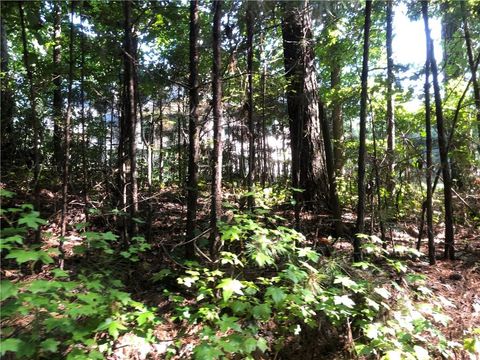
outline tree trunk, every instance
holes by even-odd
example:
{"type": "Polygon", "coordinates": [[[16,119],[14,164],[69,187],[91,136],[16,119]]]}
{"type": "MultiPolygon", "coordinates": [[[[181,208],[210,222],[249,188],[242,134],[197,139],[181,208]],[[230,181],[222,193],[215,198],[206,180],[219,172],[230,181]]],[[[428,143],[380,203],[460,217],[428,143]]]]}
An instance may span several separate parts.
{"type": "MultiPolygon", "coordinates": [[[[88,188],[89,190],[88,181],[87,156],[88,142],[88,137],[86,136],[87,128],[85,120],[85,50],[85,37],[84,30],[81,33],[81,42],[80,47],[81,57],[80,72],[81,82],[80,86],[81,116],[82,140],[81,144],[82,152],[82,193],[83,193],[85,221],[88,222],[89,217],[88,208],[88,188]]],[[[81,21],[82,31],[83,29],[83,12],[85,4],[83,1],[80,15],[81,21]]]]}
{"type": "Polygon", "coordinates": [[[61,69],[61,14],[62,2],[54,2],[54,30],[53,39],[54,43],[53,52],[53,83],[54,87],[53,94],[53,118],[54,122],[53,139],[53,156],[54,164],[59,170],[61,167],[63,157],[62,152],[62,133],[61,129],[63,104],[61,84],[62,80],[61,69]]]}
{"type": "Polygon", "coordinates": [[[163,182],[163,107],[162,100],[160,97],[159,104],[159,180],[160,186],[163,182]]]}
{"type": "Polygon", "coordinates": [[[356,227],[357,235],[354,239],[354,261],[360,261],[362,257],[361,250],[361,243],[359,235],[364,233],[365,227],[365,210],[366,192],[365,183],[366,161],[366,132],[367,110],[368,82],[368,73],[369,47],[371,19],[372,2],[371,0],[367,0],[365,8],[364,37],[362,66],[361,83],[360,116],[359,151],[358,162],[358,178],[357,187],[358,195],[357,216],[356,227]]]}
{"type": "Polygon", "coordinates": [[[70,144],[70,132],[73,101],[73,93],[72,89],[73,85],[73,77],[75,64],[74,55],[74,23],[73,25],[74,9],[75,4],[72,0],[71,5],[70,34],[69,53],[69,73],[67,105],[67,109],[63,131],[64,133],[62,173],[62,200],[61,223],[61,236],[59,244],[60,258],[60,268],[63,269],[64,263],[64,258],[63,239],[66,233],[67,219],[66,219],[68,208],[68,192],[69,170],[70,144]]]}
{"type": "Polygon", "coordinates": [[[0,26],[1,48],[1,71],[4,77],[1,82],[0,96],[1,100],[1,107],[0,122],[1,126],[0,130],[1,138],[0,144],[1,148],[1,160],[2,168],[5,172],[14,161],[14,150],[15,152],[13,129],[13,115],[14,105],[13,92],[11,87],[12,81],[9,72],[9,59],[6,29],[3,16],[0,13],[0,26]]]}
{"type": "Polygon", "coordinates": [[[218,222],[222,213],[222,116],[222,90],[221,67],[221,10],[222,0],[213,0],[213,11],[214,15],[213,22],[213,43],[212,41],[213,53],[212,82],[213,101],[213,140],[214,144],[212,162],[212,184],[211,225],[210,251],[212,258],[216,258],[220,241],[220,235],[218,227],[218,222]]]}
{"type": "Polygon", "coordinates": [[[336,176],[341,176],[344,162],[343,156],[344,150],[343,142],[344,142],[342,110],[342,106],[341,102],[338,98],[338,90],[340,90],[341,82],[341,67],[339,61],[333,61],[331,68],[331,87],[335,92],[335,96],[331,103],[332,121],[333,152],[335,172],[336,176]]]}
{"type": "Polygon", "coordinates": [[[461,7],[463,24],[464,36],[467,50],[468,62],[470,68],[471,74],[472,83],[474,94],[474,98],[476,110],[476,117],[478,137],[478,144],[477,149],[480,155],[480,88],[477,77],[477,73],[475,61],[473,53],[473,48],[468,25],[467,17],[468,17],[466,5],[464,1],[460,2],[461,7]]]}
{"type": "Polygon", "coordinates": [[[192,0],[190,3],[190,36],[189,40],[190,50],[190,57],[189,98],[189,149],[188,172],[187,195],[187,210],[186,233],[186,240],[189,241],[185,249],[187,258],[194,258],[195,252],[194,244],[191,240],[195,237],[196,231],[196,223],[198,200],[198,166],[200,155],[200,144],[198,124],[198,107],[199,103],[198,82],[198,68],[199,60],[198,41],[199,27],[198,0],[192,0]]]}
{"type": "Polygon", "coordinates": [[[135,218],[138,211],[138,192],[136,162],[136,131],[137,117],[136,94],[136,78],[135,74],[136,48],[134,44],[131,13],[132,1],[128,0],[123,3],[124,7],[124,32],[125,38],[124,63],[126,99],[125,107],[126,129],[128,133],[129,141],[128,155],[130,168],[129,175],[130,186],[129,197],[129,203],[130,223],[129,236],[133,237],[137,231],[135,218]]]}
{"type": "Polygon", "coordinates": [[[394,71],[392,42],[393,34],[392,24],[393,20],[393,0],[388,0],[387,3],[386,26],[386,38],[387,60],[387,99],[386,103],[387,107],[386,111],[387,123],[387,162],[388,166],[387,177],[387,188],[389,199],[393,199],[394,183],[394,171],[395,131],[394,109],[393,94],[394,75],[393,71],[394,71]]]}
{"type": "Polygon", "coordinates": [[[247,103],[248,101],[247,108],[248,112],[247,116],[248,128],[249,150],[248,163],[249,167],[248,171],[247,182],[248,191],[250,194],[247,198],[247,205],[249,210],[252,211],[254,206],[255,198],[252,193],[255,173],[255,130],[253,116],[254,105],[253,98],[253,47],[254,23],[253,2],[249,1],[247,4],[246,16],[247,38],[247,76],[248,80],[247,103]]]}
{"type": "Polygon", "coordinates": [[[454,236],[453,215],[452,192],[452,184],[449,166],[448,153],[444,127],[444,122],[440,89],[438,79],[438,71],[434,53],[433,43],[430,36],[428,21],[428,1],[422,1],[422,14],[424,19],[428,58],[427,60],[430,64],[433,81],[435,104],[435,111],[437,123],[437,130],[440,156],[443,179],[444,187],[445,224],[445,248],[444,255],[446,259],[454,260],[454,236]]]}
{"type": "MultiPolygon", "coordinates": [[[[32,183],[35,207],[39,211],[39,185],[40,163],[40,150],[39,146],[40,132],[40,124],[37,113],[36,101],[37,96],[34,85],[32,68],[30,62],[30,56],[27,45],[26,31],[25,18],[23,6],[23,1],[18,2],[21,27],[21,33],[23,49],[23,60],[27,75],[29,87],[30,115],[33,131],[33,153],[34,157],[33,174],[33,185],[32,183]]],[[[35,240],[40,241],[40,232],[37,230],[35,240]]]]}
{"type": "MultiPolygon", "coordinates": [[[[429,78],[430,74],[429,51],[427,47],[427,60],[425,66],[425,83],[424,87],[425,97],[425,115],[426,137],[426,161],[427,165],[426,172],[426,181],[427,191],[426,202],[427,224],[428,248],[429,261],[431,265],[434,265],[436,261],[435,254],[435,246],[433,232],[433,206],[432,199],[433,195],[432,186],[432,145],[431,122],[430,88],[430,82],[429,78]]],[[[425,24],[426,31],[429,31],[427,22],[425,24]]],[[[421,233],[423,230],[423,225],[420,231],[421,233]]],[[[425,17],[423,21],[426,21],[425,17]]],[[[421,220],[423,221],[423,215],[421,220]]]]}
{"type": "MultiPolygon", "coordinates": [[[[289,119],[292,161],[292,187],[302,189],[303,193],[295,192],[296,202],[303,201],[311,206],[319,200],[328,201],[328,179],[325,161],[325,152],[321,127],[319,116],[316,73],[314,64],[313,39],[311,28],[311,12],[307,0],[299,2],[284,2],[284,14],[282,20],[282,30],[284,57],[285,74],[287,82],[287,104],[289,119]]],[[[298,223],[298,205],[296,218],[298,223]]]]}

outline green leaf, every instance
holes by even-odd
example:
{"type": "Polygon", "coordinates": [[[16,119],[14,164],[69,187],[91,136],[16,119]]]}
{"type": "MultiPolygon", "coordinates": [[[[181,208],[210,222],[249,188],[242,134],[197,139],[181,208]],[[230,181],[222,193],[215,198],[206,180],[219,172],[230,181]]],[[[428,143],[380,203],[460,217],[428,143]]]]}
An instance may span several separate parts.
{"type": "Polygon", "coordinates": [[[47,222],[39,217],[40,213],[37,211],[32,211],[26,214],[25,214],[19,219],[18,224],[20,225],[24,224],[28,227],[37,230],[39,226],[39,225],[43,225],[47,223],[47,222]]]}
{"type": "Polygon", "coordinates": [[[217,287],[223,290],[223,294],[222,295],[225,302],[229,300],[230,298],[234,293],[238,295],[243,295],[243,291],[241,290],[244,286],[241,282],[235,279],[229,278],[224,278],[217,287]]]}
{"type": "MultiPolygon", "coordinates": [[[[2,188],[0,188],[0,197],[10,198],[14,196],[15,194],[15,193],[2,188]]],[[[2,354],[3,356],[3,353],[2,354]]]]}
{"type": "Polygon", "coordinates": [[[344,296],[334,296],[334,301],[335,305],[343,305],[349,308],[353,308],[355,305],[354,301],[350,299],[351,298],[347,295],[342,295],[344,296]]]}
{"type": "Polygon", "coordinates": [[[39,260],[46,264],[53,263],[53,259],[44,251],[38,251],[18,249],[19,250],[13,250],[4,258],[9,259],[16,259],[17,263],[20,264],[30,261],[37,261],[39,260]]]}
{"type": "Polygon", "coordinates": [[[237,322],[238,318],[236,317],[229,317],[228,315],[224,314],[223,314],[221,318],[218,322],[219,328],[220,326],[220,331],[225,332],[230,329],[232,329],[236,331],[241,331],[241,327],[240,326],[237,322]]]}
{"type": "Polygon", "coordinates": [[[1,280],[0,283],[0,301],[3,301],[8,298],[14,296],[18,293],[18,289],[16,285],[7,280],[1,280]]]}
{"type": "Polygon", "coordinates": [[[268,345],[266,339],[262,337],[260,337],[257,341],[257,345],[258,349],[259,349],[263,352],[264,352],[268,349],[268,345]]]}
{"type": "Polygon", "coordinates": [[[57,352],[58,346],[60,343],[60,342],[52,338],[48,338],[41,343],[41,348],[46,351],[50,352],[55,353],[57,352]]]}
{"type": "Polygon", "coordinates": [[[266,295],[270,296],[276,305],[282,302],[283,302],[287,295],[285,293],[281,288],[275,287],[272,286],[272,287],[267,288],[266,295]]]}
{"type": "Polygon", "coordinates": [[[378,294],[385,299],[389,299],[391,296],[390,292],[384,288],[380,287],[378,287],[374,289],[374,292],[378,294]]]}
{"type": "Polygon", "coordinates": [[[261,304],[254,306],[252,309],[252,314],[254,318],[261,320],[268,320],[270,317],[271,313],[271,309],[269,305],[267,304],[261,304]]]}
{"type": "Polygon", "coordinates": [[[196,347],[195,347],[194,351],[195,359],[198,360],[211,360],[218,359],[221,355],[225,354],[221,350],[214,346],[207,344],[202,344],[196,347]]]}
{"type": "Polygon", "coordinates": [[[22,347],[26,345],[22,340],[14,338],[9,338],[4,340],[0,340],[0,356],[4,356],[7,351],[10,351],[15,353],[22,349],[22,347]]]}
{"type": "Polygon", "coordinates": [[[243,348],[245,352],[246,353],[248,354],[254,352],[257,347],[257,340],[253,337],[249,337],[245,339],[243,343],[243,348]]]}

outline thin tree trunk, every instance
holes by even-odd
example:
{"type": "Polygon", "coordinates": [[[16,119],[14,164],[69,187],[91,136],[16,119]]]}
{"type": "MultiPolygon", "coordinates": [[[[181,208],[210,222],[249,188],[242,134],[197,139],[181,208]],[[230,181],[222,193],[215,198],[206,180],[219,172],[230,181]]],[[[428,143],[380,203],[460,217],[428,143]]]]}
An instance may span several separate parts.
{"type": "MultiPolygon", "coordinates": [[[[33,134],[33,153],[34,157],[33,176],[33,185],[32,183],[35,208],[40,212],[39,191],[40,157],[39,139],[40,125],[37,113],[36,100],[37,96],[34,85],[32,68],[30,62],[30,56],[27,45],[26,31],[25,18],[23,6],[23,1],[18,2],[21,27],[21,33],[23,49],[23,60],[27,75],[29,86],[30,116],[32,122],[33,134]]],[[[36,231],[35,236],[35,242],[40,242],[40,231],[36,231]]]]}
{"type": "MultiPolygon", "coordinates": [[[[433,206],[432,199],[433,195],[432,186],[432,145],[431,122],[430,88],[430,82],[429,78],[430,74],[430,65],[428,52],[429,52],[427,47],[427,60],[425,66],[425,83],[424,87],[425,97],[425,115],[426,137],[426,160],[427,164],[426,171],[426,179],[427,193],[426,202],[427,224],[428,248],[429,261],[431,265],[434,265],[436,261],[435,252],[435,247],[433,231],[433,206]]],[[[426,22],[424,27],[428,30],[428,23],[426,22]]],[[[423,228],[419,231],[423,231],[423,228]]],[[[426,18],[423,20],[426,21],[426,18]]]]}
{"type": "Polygon", "coordinates": [[[1,139],[0,143],[1,149],[1,159],[2,169],[8,169],[15,160],[15,141],[13,131],[13,112],[15,103],[13,98],[12,83],[9,71],[9,58],[7,38],[7,31],[3,17],[0,10],[0,18],[1,56],[1,67],[0,69],[4,77],[1,82],[0,96],[1,100],[0,111],[0,133],[1,139]]]}
{"type": "Polygon", "coordinates": [[[453,209],[452,198],[452,185],[450,171],[448,161],[448,152],[445,134],[441,95],[439,86],[437,65],[435,60],[434,53],[433,43],[430,36],[428,21],[428,1],[422,1],[422,13],[424,20],[428,55],[428,60],[430,64],[433,80],[435,104],[435,111],[437,123],[437,130],[440,156],[442,171],[444,187],[445,226],[445,248],[444,255],[446,259],[453,260],[455,256],[454,243],[453,209]]]}
{"type": "Polygon", "coordinates": [[[220,235],[218,227],[218,222],[222,213],[222,126],[222,90],[221,67],[221,16],[222,12],[221,8],[222,0],[213,0],[213,14],[214,12],[213,25],[212,43],[213,51],[212,83],[213,99],[213,139],[214,145],[212,163],[212,191],[211,214],[211,225],[210,252],[213,259],[215,259],[217,254],[220,243],[220,235]]]}
{"type": "Polygon", "coordinates": [[[130,184],[129,200],[130,226],[129,236],[134,237],[137,231],[137,227],[135,219],[138,212],[138,189],[136,163],[136,129],[137,117],[136,94],[136,78],[135,73],[136,49],[134,45],[131,13],[132,5],[132,0],[124,1],[124,10],[125,50],[124,64],[125,68],[126,96],[126,111],[125,111],[127,130],[129,137],[129,149],[128,153],[130,166],[129,178],[130,184]]]}
{"type": "Polygon", "coordinates": [[[160,141],[159,148],[159,182],[161,186],[163,182],[163,107],[162,100],[160,97],[159,102],[159,143],[160,141]]]}
{"type": "Polygon", "coordinates": [[[74,57],[74,51],[73,47],[74,43],[74,23],[73,25],[74,9],[75,4],[72,0],[71,5],[70,32],[69,55],[69,73],[67,105],[67,110],[65,119],[63,132],[64,132],[63,156],[62,173],[62,200],[61,223],[61,235],[59,244],[60,258],[60,268],[63,269],[64,263],[64,255],[63,243],[66,232],[67,221],[68,201],[69,162],[70,152],[70,132],[73,101],[73,93],[72,89],[73,83],[73,78],[75,62],[74,57]]]}
{"type": "Polygon", "coordinates": [[[83,25],[83,12],[85,4],[86,3],[82,2],[80,15],[82,27],[80,49],[81,53],[80,75],[81,79],[81,87],[80,85],[81,92],[80,96],[81,106],[81,117],[82,139],[82,182],[84,206],[85,221],[88,222],[89,215],[88,210],[88,178],[87,159],[88,139],[86,135],[86,131],[87,129],[85,119],[85,70],[84,72],[85,64],[85,37],[83,25]]]}
{"type": "Polygon", "coordinates": [[[478,143],[477,150],[480,155],[480,88],[477,77],[477,71],[475,62],[473,54],[473,49],[467,18],[467,10],[466,5],[464,1],[460,1],[462,15],[464,35],[467,51],[468,61],[471,73],[473,90],[474,92],[474,98],[476,110],[476,117],[478,137],[478,143]]]}
{"type": "Polygon", "coordinates": [[[53,139],[53,154],[54,165],[60,170],[63,158],[62,151],[62,133],[61,129],[62,117],[62,111],[63,105],[61,83],[62,82],[61,67],[61,14],[62,2],[54,1],[54,30],[53,39],[54,43],[53,52],[53,83],[54,87],[53,94],[53,118],[54,122],[53,139]]]}
{"type": "Polygon", "coordinates": [[[252,193],[255,174],[255,131],[253,115],[254,106],[253,97],[253,47],[254,25],[253,2],[249,1],[247,4],[246,16],[247,38],[247,79],[248,83],[247,98],[248,103],[247,107],[248,113],[247,117],[248,125],[249,152],[248,159],[248,167],[249,165],[247,180],[247,187],[250,194],[247,198],[247,205],[249,210],[252,211],[255,203],[255,197],[252,193]]]}
{"type": "Polygon", "coordinates": [[[191,240],[195,237],[196,231],[196,223],[198,200],[198,166],[200,155],[200,144],[198,124],[198,107],[199,103],[198,82],[198,74],[199,54],[197,42],[198,42],[199,27],[198,0],[192,0],[190,3],[190,35],[189,39],[190,51],[190,55],[189,100],[189,151],[188,172],[187,195],[187,210],[186,233],[187,245],[185,249],[187,258],[194,258],[195,254],[194,244],[191,240]]]}
{"type": "Polygon", "coordinates": [[[387,99],[386,103],[387,107],[386,111],[387,123],[387,162],[388,166],[387,177],[387,188],[389,199],[393,199],[394,183],[394,169],[395,165],[394,161],[395,141],[395,130],[394,107],[393,97],[394,71],[392,42],[393,34],[392,24],[393,20],[393,0],[388,0],[387,3],[386,26],[386,38],[387,60],[387,99]]]}
{"type": "Polygon", "coordinates": [[[356,227],[357,235],[354,239],[354,261],[360,261],[362,257],[361,250],[361,243],[359,235],[364,233],[365,225],[365,209],[366,193],[365,182],[366,160],[366,130],[368,83],[368,70],[369,48],[372,2],[371,0],[367,0],[365,9],[364,37],[361,82],[360,123],[360,129],[359,140],[360,144],[359,148],[358,165],[358,180],[357,187],[358,195],[357,216],[356,227]]]}
{"type": "Polygon", "coordinates": [[[341,176],[344,162],[343,158],[344,154],[344,134],[342,112],[342,106],[341,102],[338,98],[338,90],[340,90],[341,82],[341,67],[339,61],[333,61],[331,71],[331,87],[335,92],[335,97],[332,101],[331,110],[332,108],[332,126],[333,148],[333,153],[335,172],[336,176],[341,176]]]}

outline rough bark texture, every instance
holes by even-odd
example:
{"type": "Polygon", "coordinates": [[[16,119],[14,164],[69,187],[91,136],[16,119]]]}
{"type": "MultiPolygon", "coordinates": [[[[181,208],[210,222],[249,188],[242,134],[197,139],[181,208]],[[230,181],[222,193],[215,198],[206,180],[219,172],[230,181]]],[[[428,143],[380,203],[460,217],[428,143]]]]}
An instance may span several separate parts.
{"type": "MultiPolygon", "coordinates": [[[[247,4],[246,20],[247,34],[247,76],[248,80],[247,101],[247,116],[248,130],[249,148],[248,163],[249,167],[248,171],[247,182],[248,192],[252,193],[255,174],[255,129],[253,115],[254,106],[253,97],[253,47],[254,25],[253,2],[249,1],[247,4]]],[[[250,195],[247,201],[249,210],[252,210],[254,206],[254,196],[250,195]]]]}
{"type": "Polygon", "coordinates": [[[190,50],[190,61],[189,68],[190,72],[189,83],[189,149],[188,172],[187,195],[187,210],[186,233],[186,238],[188,242],[186,248],[186,255],[189,259],[194,257],[194,244],[191,240],[195,237],[198,194],[198,164],[200,156],[200,148],[198,122],[198,107],[199,103],[198,84],[198,71],[199,55],[197,42],[198,42],[199,25],[198,6],[198,0],[194,0],[190,2],[190,36],[189,40],[190,50]]]}
{"type": "MultiPolygon", "coordinates": [[[[366,191],[365,186],[366,152],[366,128],[367,112],[368,78],[369,41],[370,34],[371,18],[372,1],[367,0],[365,9],[364,37],[361,82],[360,122],[358,168],[358,181],[357,186],[358,196],[357,215],[356,228],[357,234],[363,234],[365,229],[365,211],[366,191]]],[[[354,242],[354,261],[361,261],[361,246],[359,237],[355,235],[354,242]]]]}
{"type": "Polygon", "coordinates": [[[56,1],[54,4],[54,30],[53,39],[54,43],[53,52],[53,83],[54,87],[53,94],[53,118],[54,122],[53,137],[53,158],[54,164],[59,170],[61,166],[63,156],[62,153],[62,133],[61,129],[63,104],[61,84],[62,83],[61,68],[61,13],[62,3],[56,1]]]}
{"type": "Polygon", "coordinates": [[[434,55],[433,43],[430,36],[428,21],[428,1],[422,1],[422,14],[424,19],[427,47],[428,61],[430,65],[433,81],[435,104],[435,112],[436,116],[438,140],[443,180],[444,188],[445,225],[445,250],[444,255],[446,259],[454,260],[454,238],[453,215],[452,192],[452,183],[449,165],[447,144],[445,134],[443,113],[442,106],[442,102],[438,78],[438,71],[436,61],[434,55]]]}
{"type": "Polygon", "coordinates": [[[213,140],[214,144],[212,162],[212,187],[211,220],[210,224],[211,228],[210,252],[214,259],[217,253],[220,240],[220,236],[218,228],[218,222],[222,213],[222,191],[221,187],[222,181],[222,92],[221,65],[221,11],[222,0],[215,0],[213,3],[213,11],[214,15],[213,24],[213,39],[212,43],[213,51],[212,82],[213,102],[213,140]]]}
{"type": "Polygon", "coordinates": [[[307,1],[291,1],[283,3],[284,11],[282,21],[282,28],[285,74],[287,81],[287,102],[290,132],[292,161],[292,184],[294,188],[300,188],[304,190],[301,194],[297,193],[297,202],[301,201],[312,204],[319,200],[328,201],[328,179],[325,161],[325,152],[321,127],[319,119],[319,113],[317,91],[317,84],[312,43],[311,20],[311,12],[307,1]]]}

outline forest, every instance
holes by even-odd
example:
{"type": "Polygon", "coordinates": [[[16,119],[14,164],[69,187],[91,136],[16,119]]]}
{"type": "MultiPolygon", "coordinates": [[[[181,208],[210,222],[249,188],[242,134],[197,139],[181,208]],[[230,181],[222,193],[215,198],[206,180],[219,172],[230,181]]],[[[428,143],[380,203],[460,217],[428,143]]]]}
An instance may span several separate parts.
{"type": "Polygon", "coordinates": [[[408,359],[480,359],[480,0],[354,0],[350,1],[280,0],[44,0],[40,1],[1,1],[1,65],[0,356],[4,359],[198,359],[408,359]]]}

